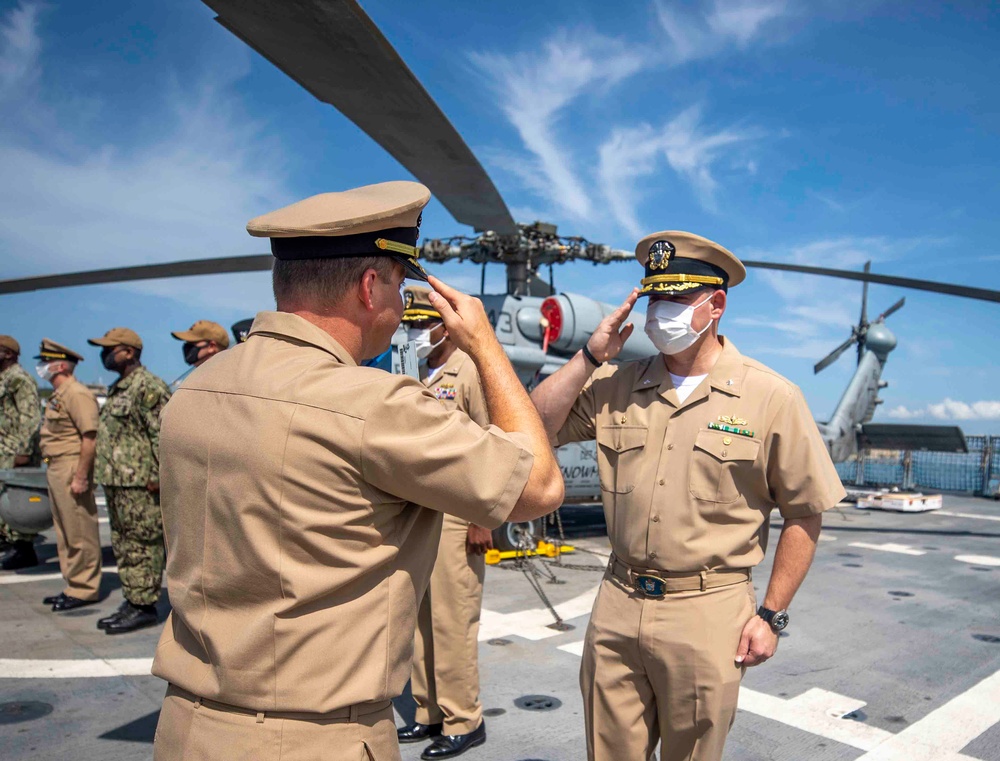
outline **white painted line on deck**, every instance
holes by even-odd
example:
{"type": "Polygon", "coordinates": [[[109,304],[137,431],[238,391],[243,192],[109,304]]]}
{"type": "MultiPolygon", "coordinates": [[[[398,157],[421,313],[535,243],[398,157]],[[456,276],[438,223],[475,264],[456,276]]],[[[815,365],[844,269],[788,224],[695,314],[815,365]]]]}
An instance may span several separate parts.
{"type": "Polygon", "coordinates": [[[995,516],[976,514],[954,512],[939,510],[934,512],[935,515],[940,515],[952,517],[957,517],[982,520],[993,521],[1000,522],[1000,516],[995,516]]]}
{"type": "Polygon", "coordinates": [[[738,705],[739,709],[862,750],[871,750],[894,736],[888,731],[841,717],[866,705],[864,701],[858,700],[817,688],[811,689],[797,697],[785,700],[741,686],[738,705]]]}
{"type": "Polygon", "coordinates": [[[993,566],[1000,567],[1000,558],[988,556],[970,555],[960,555],[953,558],[957,561],[982,566],[993,566]]]}
{"type": "Polygon", "coordinates": [[[149,676],[153,658],[37,660],[11,659],[0,659],[0,678],[32,679],[55,678],[83,678],[129,676],[149,676]]]}
{"type": "Polygon", "coordinates": [[[819,537],[819,541],[837,541],[837,537],[826,533],[821,533],[819,537]]]}
{"type": "MultiPolygon", "coordinates": [[[[47,581],[54,580],[60,580],[64,577],[59,573],[38,573],[34,574],[18,574],[4,575],[0,576],[0,585],[47,581]]],[[[117,566],[111,567],[102,567],[102,573],[117,573],[117,566]]]]}
{"type": "Polygon", "coordinates": [[[579,641],[565,644],[558,647],[558,649],[576,656],[578,657],[582,657],[585,640],[581,640],[579,641]]]}
{"type": "Polygon", "coordinates": [[[952,761],[969,758],[958,754],[960,750],[1000,721],[1000,670],[892,737],[855,761],[952,761]]]}
{"type": "Polygon", "coordinates": [[[916,556],[926,555],[925,551],[915,549],[907,545],[892,543],[877,544],[861,542],[853,542],[848,545],[853,547],[916,556]]]}
{"type": "MultiPolygon", "coordinates": [[[[561,633],[547,627],[554,622],[552,614],[547,608],[536,608],[512,613],[499,613],[486,609],[482,610],[478,641],[484,641],[509,635],[515,635],[535,641],[555,636],[561,633]]],[[[576,597],[554,606],[556,611],[563,620],[570,620],[590,613],[599,587],[598,585],[576,597]]]]}

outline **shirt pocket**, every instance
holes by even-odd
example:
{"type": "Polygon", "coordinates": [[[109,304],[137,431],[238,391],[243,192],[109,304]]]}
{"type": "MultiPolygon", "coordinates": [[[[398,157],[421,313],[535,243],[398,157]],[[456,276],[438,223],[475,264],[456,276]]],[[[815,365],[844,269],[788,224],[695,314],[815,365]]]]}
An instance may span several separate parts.
{"type": "Polygon", "coordinates": [[[597,430],[598,456],[598,468],[600,484],[603,491],[622,494],[631,492],[635,488],[649,428],[641,426],[601,425],[597,430]]]}
{"type": "Polygon", "coordinates": [[[111,400],[107,404],[108,414],[116,418],[125,418],[130,416],[132,409],[132,400],[126,396],[122,396],[111,400]]]}
{"type": "Polygon", "coordinates": [[[739,499],[743,490],[748,487],[754,464],[760,451],[761,442],[753,439],[714,430],[707,429],[699,431],[695,442],[690,468],[689,489],[694,498],[707,502],[728,503],[739,499]]]}

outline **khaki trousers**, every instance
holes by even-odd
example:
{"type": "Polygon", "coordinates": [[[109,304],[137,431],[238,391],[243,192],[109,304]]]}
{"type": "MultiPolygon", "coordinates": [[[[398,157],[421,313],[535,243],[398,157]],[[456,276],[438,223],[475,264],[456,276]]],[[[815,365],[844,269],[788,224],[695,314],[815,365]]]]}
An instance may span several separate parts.
{"type": "Polygon", "coordinates": [[[47,470],[47,480],[51,503],[60,569],[66,583],[64,594],[83,600],[92,601],[99,599],[102,562],[97,511],[93,488],[82,495],[73,495],[70,485],[77,466],[78,455],[50,458],[47,470]]]}
{"type": "Polygon", "coordinates": [[[734,719],[743,669],[734,662],[743,627],[757,609],[752,582],[744,581],[704,590],[671,592],[661,599],[645,598],[608,573],[602,582],[586,634],[580,678],[584,702],[588,757],[592,761],[647,761],[662,739],[661,761],[720,761],[729,729],[734,719]]]}
{"type": "Polygon", "coordinates": [[[255,713],[207,701],[203,702],[196,696],[169,684],[163,703],[154,739],[154,761],[327,761],[400,761],[391,702],[357,707],[357,715],[352,717],[347,709],[332,715],[255,713]]]}
{"type": "Polygon", "coordinates": [[[425,724],[444,723],[444,735],[462,735],[474,731],[482,722],[482,706],[479,699],[478,636],[485,572],[485,558],[479,555],[471,556],[466,553],[467,522],[445,514],[437,557],[428,588],[418,611],[411,688],[417,707],[415,717],[417,722],[425,724]]]}

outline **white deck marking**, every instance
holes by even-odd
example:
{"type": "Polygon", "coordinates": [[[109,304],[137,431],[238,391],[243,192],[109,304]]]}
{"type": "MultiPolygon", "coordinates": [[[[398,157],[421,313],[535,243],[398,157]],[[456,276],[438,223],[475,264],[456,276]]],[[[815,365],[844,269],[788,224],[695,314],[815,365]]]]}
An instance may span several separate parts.
{"type": "MultiPolygon", "coordinates": [[[[4,575],[0,576],[0,585],[14,584],[55,580],[64,578],[60,573],[45,573],[39,574],[18,574],[4,575]]],[[[102,573],[117,573],[117,566],[102,567],[102,573]]]]}
{"type": "Polygon", "coordinates": [[[837,537],[826,533],[822,533],[818,536],[820,541],[837,541],[837,537]]]}
{"type": "Polygon", "coordinates": [[[864,706],[865,702],[817,688],[811,689],[797,697],[785,700],[741,686],[738,707],[740,709],[861,750],[870,750],[893,737],[891,732],[841,717],[864,706]]]}
{"type": "Polygon", "coordinates": [[[970,689],[954,698],[855,761],[952,761],[969,758],[958,754],[960,750],[986,731],[1000,720],[1000,670],[970,689]]]}
{"type": "Polygon", "coordinates": [[[150,675],[153,658],[127,658],[123,659],[86,659],[42,660],[0,659],[0,678],[40,679],[45,678],[82,678],[150,675]]]}
{"type": "Polygon", "coordinates": [[[1000,566],[1000,558],[996,557],[975,555],[959,555],[954,558],[956,561],[963,562],[975,565],[986,566],[1000,566]]]}
{"type": "Polygon", "coordinates": [[[579,641],[565,644],[558,647],[558,649],[581,658],[582,656],[584,645],[584,639],[579,641]]]}
{"type": "Polygon", "coordinates": [[[861,542],[854,542],[849,544],[850,547],[854,547],[895,553],[916,556],[926,555],[925,551],[915,549],[907,545],[892,543],[877,544],[861,542]]]}
{"type": "MultiPolygon", "coordinates": [[[[547,627],[554,622],[551,612],[545,608],[538,608],[510,613],[499,613],[483,608],[478,639],[482,641],[509,635],[515,635],[535,641],[555,636],[562,633],[547,627]]],[[[573,619],[590,613],[599,587],[598,585],[576,597],[554,606],[560,617],[565,620],[573,619]]]]}
{"type": "Polygon", "coordinates": [[[938,510],[933,513],[939,515],[974,519],[1000,522],[1000,516],[995,516],[975,514],[938,510]]]}
{"type": "MultiPolygon", "coordinates": [[[[739,709],[865,751],[856,761],[977,761],[973,757],[962,755],[960,750],[1000,721],[1000,670],[897,734],[843,717],[847,714],[865,706],[865,702],[815,687],[794,698],[783,699],[740,686],[739,709]]],[[[582,656],[583,641],[559,646],[560,650],[582,656]]]]}

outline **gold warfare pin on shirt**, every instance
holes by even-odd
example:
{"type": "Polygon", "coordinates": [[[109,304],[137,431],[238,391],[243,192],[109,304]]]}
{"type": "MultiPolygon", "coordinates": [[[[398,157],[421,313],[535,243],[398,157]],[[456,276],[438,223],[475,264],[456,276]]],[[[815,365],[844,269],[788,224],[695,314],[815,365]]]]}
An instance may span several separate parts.
{"type": "Polygon", "coordinates": [[[742,418],[736,416],[720,415],[717,422],[708,422],[708,428],[710,429],[752,438],[754,434],[753,430],[746,428],[748,421],[742,418]]]}

